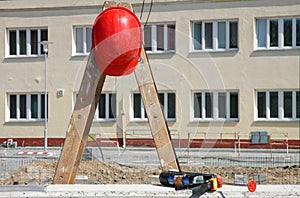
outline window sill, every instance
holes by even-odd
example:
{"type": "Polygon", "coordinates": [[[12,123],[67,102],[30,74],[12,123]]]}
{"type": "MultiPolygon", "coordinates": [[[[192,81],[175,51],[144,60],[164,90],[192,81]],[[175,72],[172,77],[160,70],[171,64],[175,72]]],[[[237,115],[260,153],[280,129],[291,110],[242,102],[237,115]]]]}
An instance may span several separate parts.
{"type": "Polygon", "coordinates": [[[21,60],[27,61],[34,60],[44,61],[44,55],[37,55],[35,56],[8,56],[4,58],[4,62],[18,61],[19,62],[21,60]]]}
{"type": "Polygon", "coordinates": [[[90,53],[85,53],[87,54],[74,54],[73,53],[72,58],[75,57],[73,58],[80,57],[85,57],[89,56],[90,53]]]}
{"type": "Polygon", "coordinates": [[[140,119],[134,118],[136,119],[131,119],[130,121],[131,123],[136,122],[142,123],[143,122],[148,122],[148,119],[140,119]]]}
{"type": "Polygon", "coordinates": [[[234,122],[239,122],[239,119],[195,119],[195,118],[190,121],[192,122],[227,122],[225,123],[234,122]]]}
{"type": "MultiPolygon", "coordinates": [[[[131,119],[130,122],[148,122],[148,119],[131,119]]],[[[174,122],[172,123],[176,122],[176,119],[166,119],[166,122],[169,122],[167,123],[174,122]]]]}
{"type": "Polygon", "coordinates": [[[22,119],[24,120],[18,119],[20,120],[9,120],[5,122],[8,123],[33,123],[42,122],[40,123],[44,122],[43,123],[46,121],[41,119],[35,120],[30,120],[22,119]]]}
{"type": "Polygon", "coordinates": [[[300,118],[294,119],[290,118],[292,119],[255,119],[254,122],[299,122],[300,120],[300,118]]]}
{"type": "Polygon", "coordinates": [[[236,48],[231,48],[233,49],[215,49],[217,50],[212,49],[196,50],[191,50],[190,53],[218,53],[222,52],[220,53],[225,52],[236,52],[240,49],[236,48]]]}
{"type": "Polygon", "coordinates": [[[99,122],[104,123],[104,122],[108,123],[109,122],[116,122],[116,119],[94,119],[93,122],[99,122]]]}
{"type": "Polygon", "coordinates": [[[157,54],[174,54],[177,52],[174,50],[170,51],[146,51],[147,54],[152,54],[150,55],[154,54],[152,55],[157,54]]]}
{"type": "Polygon", "coordinates": [[[260,52],[275,51],[279,51],[294,50],[300,50],[300,46],[296,46],[298,47],[285,47],[281,48],[277,47],[269,48],[258,48],[254,49],[254,52],[260,52]]]}

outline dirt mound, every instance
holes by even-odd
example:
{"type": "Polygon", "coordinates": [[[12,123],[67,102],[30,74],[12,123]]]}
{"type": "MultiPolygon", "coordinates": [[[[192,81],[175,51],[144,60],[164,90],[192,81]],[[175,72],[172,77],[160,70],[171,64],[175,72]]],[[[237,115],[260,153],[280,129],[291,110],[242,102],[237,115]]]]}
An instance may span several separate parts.
{"type": "MultiPolygon", "coordinates": [[[[81,161],[77,175],[83,175],[89,178],[81,183],[98,184],[155,184],[159,183],[158,176],[161,171],[159,168],[128,167],[115,163],[109,163],[98,161],[81,161]]],[[[184,171],[194,172],[215,174],[223,179],[224,183],[234,184],[234,174],[247,174],[249,179],[253,179],[254,174],[267,174],[267,184],[300,184],[300,166],[287,167],[265,168],[252,168],[230,167],[201,167],[193,168],[185,166],[181,168],[184,171]]],[[[56,163],[45,162],[41,161],[35,161],[11,174],[10,176],[1,179],[0,185],[25,184],[42,184],[51,183],[53,177],[55,172],[56,163]]]]}

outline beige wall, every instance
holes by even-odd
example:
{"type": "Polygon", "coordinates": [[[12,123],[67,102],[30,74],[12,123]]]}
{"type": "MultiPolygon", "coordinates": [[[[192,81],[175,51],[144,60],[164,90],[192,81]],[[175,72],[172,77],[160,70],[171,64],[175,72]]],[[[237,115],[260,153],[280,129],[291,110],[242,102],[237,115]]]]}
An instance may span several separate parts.
{"type": "MultiPolygon", "coordinates": [[[[218,136],[214,134],[222,132],[226,138],[233,138],[234,132],[242,132],[243,136],[248,138],[250,131],[288,132],[290,139],[299,139],[299,121],[259,122],[254,120],[255,90],[299,90],[299,49],[287,50],[267,50],[261,51],[255,50],[255,17],[273,17],[300,16],[300,4],[296,1],[283,2],[278,0],[270,1],[235,1],[211,2],[171,1],[164,1],[155,1],[149,22],[176,22],[176,54],[149,54],[150,62],[157,85],[159,91],[172,90],[176,91],[176,122],[170,122],[169,127],[175,133],[180,132],[181,138],[187,138],[188,131],[196,138],[203,138],[202,132],[209,132],[213,138],[218,136]],[[235,51],[217,52],[191,52],[190,37],[190,20],[222,20],[224,19],[238,19],[239,49],[235,51]],[[192,91],[207,91],[210,90],[235,90],[239,92],[239,122],[197,122],[191,120],[192,96],[192,91]]],[[[94,20],[101,8],[102,1],[47,1],[30,0],[26,1],[16,1],[0,2],[0,123],[0,137],[43,137],[44,122],[9,122],[5,120],[7,92],[28,92],[44,90],[44,58],[5,58],[6,28],[31,27],[48,27],[48,39],[54,43],[49,46],[48,69],[49,113],[49,137],[64,137],[72,111],[74,93],[78,92],[87,57],[83,56],[72,56],[72,33],[74,25],[92,25],[94,20]],[[64,96],[57,98],[56,93],[57,89],[64,89],[64,96]]],[[[115,136],[117,129],[121,135],[119,127],[129,131],[134,130],[150,130],[147,122],[134,122],[130,120],[131,94],[138,90],[133,74],[122,78],[108,77],[104,86],[104,91],[116,91],[118,108],[117,122],[94,122],[90,133],[102,133],[106,136],[115,136]]],[[[138,17],[141,4],[134,4],[138,17]]],[[[146,11],[141,22],[144,22],[147,15],[146,11]]]]}

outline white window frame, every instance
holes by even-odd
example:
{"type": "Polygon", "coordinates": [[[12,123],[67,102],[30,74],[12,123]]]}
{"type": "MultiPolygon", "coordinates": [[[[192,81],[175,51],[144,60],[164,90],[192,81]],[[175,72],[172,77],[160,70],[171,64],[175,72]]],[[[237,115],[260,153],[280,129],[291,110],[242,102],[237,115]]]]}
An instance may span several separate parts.
{"type": "Polygon", "coordinates": [[[256,50],[265,50],[288,49],[296,49],[300,48],[300,46],[296,46],[296,20],[299,19],[300,19],[300,15],[299,17],[294,17],[274,18],[256,18],[255,21],[255,45],[254,45],[256,50]],[[258,37],[257,32],[258,20],[266,20],[266,46],[264,47],[259,47],[258,44],[258,37]],[[284,20],[286,20],[287,19],[292,19],[292,46],[284,46],[284,20]],[[278,20],[278,47],[276,46],[277,47],[270,46],[270,21],[273,20],[278,20]]]}
{"type": "Polygon", "coordinates": [[[257,121],[299,121],[300,119],[296,117],[296,92],[298,91],[292,90],[279,90],[281,91],[273,90],[256,90],[255,93],[255,97],[254,120],[257,121]],[[292,92],[292,118],[285,118],[284,115],[284,92],[292,92]],[[271,118],[270,115],[270,92],[277,92],[278,94],[278,117],[276,118],[271,118]],[[266,93],[266,117],[264,118],[259,118],[258,115],[258,92],[262,92],[266,93]]]}
{"type": "Polygon", "coordinates": [[[8,28],[7,31],[7,44],[6,57],[32,57],[43,56],[44,54],[42,44],[39,43],[42,42],[41,37],[41,30],[47,30],[47,37],[49,37],[48,30],[48,28],[46,27],[41,27],[37,28],[8,28]],[[31,54],[31,38],[30,31],[32,30],[37,30],[38,37],[37,44],[38,42],[37,49],[37,54],[31,54]],[[10,31],[16,31],[16,55],[10,55],[10,31]],[[26,31],[26,54],[20,54],[20,41],[19,34],[20,36],[20,31],[26,31]]]}
{"type": "Polygon", "coordinates": [[[163,112],[165,117],[167,121],[171,121],[175,122],[176,120],[176,93],[174,92],[160,92],[157,94],[163,94],[164,99],[163,112]],[[175,118],[169,118],[168,115],[168,97],[170,93],[174,93],[175,95],[175,118]]]}
{"type": "Polygon", "coordinates": [[[191,50],[192,52],[211,51],[235,51],[239,49],[239,21],[234,19],[230,19],[232,20],[226,20],[206,21],[192,21],[191,24],[191,44],[190,42],[191,50]],[[226,47],[224,48],[219,48],[218,45],[218,23],[221,22],[225,22],[226,29],[225,36],[226,40],[225,43],[226,47]],[[205,46],[205,24],[208,23],[212,23],[212,31],[213,29],[212,35],[212,39],[213,45],[212,49],[206,49],[205,46]],[[230,48],[230,22],[236,22],[237,24],[237,41],[238,47],[236,48],[230,48]],[[201,42],[202,44],[201,49],[195,49],[194,42],[194,24],[196,23],[201,23],[201,42]]]}
{"type": "MultiPolygon", "coordinates": [[[[116,120],[117,115],[115,115],[114,114],[115,118],[110,118],[109,115],[109,108],[111,104],[110,103],[109,96],[111,95],[115,95],[115,96],[117,100],[117,94],[114,92],[107,92],[105,93],[100,93],[104,95],[105,95],[105,118],[100,118],[98,117],[99,113],[99,108],[98,108],[100,101],[99,102],[96,109],[94,119],[94,121],[111,122],[117,121],[116,120]]],[[[116,100],[115,106],[116,110],[116,114],[117,114],[117,102],[116,100]]]]}
{"type": "MultiPolygon", "coordinates": [[[[77,56],[88,55],[90,54],[91,49],[88,49],[87,46],[87,42],[86,38],[87,38],[86,36],[87,28],[91,28],[92,30],[92,26],[88,25],[86,26],[73,26],[73,51],[72,49],[73,53],[73,56],[77,56]],[[83,43],[82,42],[83,48],[83,52],[81,53],[77,52],[76,40],[77,36],[76,33],[76,29],[78,29],[79,28],[83,30],[83,39],[82,37],[83,43]]],[[[90,41],[91,43],[93,42],[91,41],[90,41]]],[[[92,39],[92,36],[91,37],[92,39]]]]}
{"type": "Polygon", "coordinates": [[[135,118],[134,115],[134,94],[141,94],[139,93],[135,92],[131,94],[131,116],[130,116],[132,121],[148,121],[147,117],[146,116],[145,108],[142,100],[142,97],[140,97],[141,109],[141,117],[139,118],[135,118]]]}
{"type": "Polygon", "coordinates": [[[42,93],[8,93],[7,96],[7,119],[5,119],[9,122],[30,122],[34,121],[35,122],[44,121],[45,119],[46,118],[41,118],[41,96],[46,94],[42,93]],[[37,95],[38,97],[38,118],[31,118],[31,95],[37,95]],[[16,118],[10,118],[10,97],[11,95],[15,95],[16,97],[17,106],[16,107],[16,118]],[[26,95],[26,118],[20,118],[20,95],[26,95]]]}
{"type": "Polygon", "coordinates": [[[227,91],[225,90],[223,91],[194,91],[192,92],[191,113],[191,121],[205,121],[203,122],[210,121],[217,121],[234,122],[238,122],[239,120],[239,112],[240,114],[239,105],[239,92],[234,90],[227,91]],[[231,118],[230,115],[230,93],[237,93],[238,101],[237,108],[238,113],[238,117],[236,118],[231,118]],[[226,117],[224,118],[219,118],[218,95],[220,93],[226,93],[226,117]],[[213,98],[212,118],[206,118],[206,104],[205,94],[207,93],[212,93],[213,97],[213,98]],[[201,103],[202,103],[200,107],[201,109],[201,116],[200,118],[196,118],[195,116],[194,107],[194,94],[196,93],[201,93],[201,103]]]}
{"type": "MultiPolygon", "coordinates": [[[[116,115],[115,114],[115,118],[109,118],[109,104],[110,106],[109,99],[109,95],[111,94],[115,94],[116,96],[116,101],[117,99],[117,94],[114,92],[104,92],[100,94],[106,95],[105,96],[106,100],[105,101],[105,118],[100,118],[98,117],[99,113],[98,106],[100,102],[100,98],[97,106],[95,112],[93,120],[95,122],[115,122],[117,118],[117,115],[116,115]]],[[[78,92],[74,92],[73,97],[73,109],[74,109],[76,102],[76,101],[78,97],[78,92]]],[[[116,113],[117,114],[117,101],[116,102],[116,113]]]]}
{"type": "MultiPolygon", "coordinates": [[[[141,96],[141,117],[139,118],[134,118],[134,94],[141,94],[135,92],[131,94],[131,116],[130,116],[132,121],[148,121],[148,118],[146,116],[146,112],[141,96]]],[[[160,92],[157,94],[163,94],[164,99],[164,103],[162,111],[163,111],[164,115],[166,120],[170,122],[175,122],[176,120],[176,108],[175,111],[175,118],[169,118],[168,115],[168,94],[170,93],[174,93],[175,95],[175,108],[176,106],[176,93],[174,92],[160,92]]]]}
{"type": "MultiPolygon", "coordinates": [[[[176,50],[176,24],[171,22],[167,22],[169,23],[163,23],[151,24],[147,24],[147,26],[151,26],[151,46],[152,50],[147,50],[147,53],[174,53],[176,50]],[[164,25],[164,50],[157,50],[157,26],[160,25],[164,25]],[[168,50],[168,25],[175,25],[174,36],[174,41],[175,49],[173,50],[168,50]]],[[[144,40],[144,31],[143,33],[143,42],[144,40]]]]}

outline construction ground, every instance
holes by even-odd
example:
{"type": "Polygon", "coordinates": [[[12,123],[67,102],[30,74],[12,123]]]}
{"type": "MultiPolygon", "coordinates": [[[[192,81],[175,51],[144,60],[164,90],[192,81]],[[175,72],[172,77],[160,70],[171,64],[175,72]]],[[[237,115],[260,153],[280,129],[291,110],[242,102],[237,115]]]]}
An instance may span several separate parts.
{"type": "MultiPolygon", "coordinates": [[[[192,194],[190,190],[180,191],[160,186],[158,178],[160,172],[159,163],[155,149],[147,147],[129,147],[125,149],[116,147],[94,148],[87,148],[85,152],[77,174],[76,185],[50,185],[54,174],[61,148],[50,148],[47,153],[52,156],[26,155],[15,154],[21,151],[43,150],[43,148],[20,148],[14,149],[4,149],[0,150],[0,174],[0,197],[106,197],[110,196],[117,197],[188,197],[192,194]]],[[[220,189],[224,195],[219,193],[207,194],[202,197],[275,197],[279,196],[284,197],[300,197],[300,181],[299,150],[242,150],[238,153],[232,149],[182,149],[175,149],[183,171],[188,171],[204,173],[212,173],[223,178],[224,184],[224,188],[220,189]],[[250,193],[247,188],[247,181],[255,179],[258,184],[257,191],[250,193]]]]}

